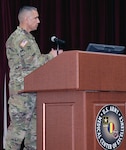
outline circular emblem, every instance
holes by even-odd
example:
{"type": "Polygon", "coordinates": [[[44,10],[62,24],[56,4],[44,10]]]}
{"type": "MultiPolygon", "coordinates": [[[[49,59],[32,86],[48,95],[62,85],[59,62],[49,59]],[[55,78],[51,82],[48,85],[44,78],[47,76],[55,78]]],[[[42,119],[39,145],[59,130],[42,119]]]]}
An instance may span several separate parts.
{"type": "Polygon", "coordinates": [[[116,106],[112,105],[106,105],[100,110],[96,118],[95,128],[96,136],[98,142],[103,149],[108,150],[115,150],[121,143],[123,139],[124,135],[125,126],[124,123],[124,119],[120,110],[116,106]]]}

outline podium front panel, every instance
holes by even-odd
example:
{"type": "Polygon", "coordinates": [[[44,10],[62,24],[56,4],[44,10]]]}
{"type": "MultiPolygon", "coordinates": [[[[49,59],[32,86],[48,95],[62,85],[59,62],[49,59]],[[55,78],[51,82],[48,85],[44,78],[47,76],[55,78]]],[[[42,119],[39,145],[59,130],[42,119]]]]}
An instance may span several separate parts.
{"type": "Polygon", "coordinates": [[[109,91],[126,91],[126,55],[121,55],[94,53],[90,53],[82,51],[68,51],[61,54],[57,57],[56,57],[44,65],[40,67],[30,74],[25,77],[24,84],[24,91],[27,92],[32,92],[60,90],[88,90],[109,91]]]}
{"type": "MultiPolygon", "coordinates": [[[[102,107],[107,106],[105,105],[111,104],[117,106],[121,111],[124,118],[125,120],[126,104],[126,93],[124,92],[106,92],[72,91],[54,91],[52,92],[42,92],[38,93],[37,98],[37,150],[65,150],[90,150],[88,149],[97,150],[101,150],[103,149],[97,140],[96,135],[95,127],[96,121],[97,116],[102,107]]],[[[118,148],[120,150],[125,149],[126,145],[125,140],[125,134],[123,140],[118,148]]]]}

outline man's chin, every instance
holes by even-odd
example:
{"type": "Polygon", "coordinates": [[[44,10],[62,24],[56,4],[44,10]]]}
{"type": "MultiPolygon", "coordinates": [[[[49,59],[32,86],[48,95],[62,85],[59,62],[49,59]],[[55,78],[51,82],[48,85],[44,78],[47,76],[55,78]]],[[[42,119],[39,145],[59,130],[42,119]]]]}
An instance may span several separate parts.
{"type": "Polygon", "coordinates": [[[38,28],[34,28],[33,30],[32,28],[32,31],[36,31],[37,29],[38,28]]]}

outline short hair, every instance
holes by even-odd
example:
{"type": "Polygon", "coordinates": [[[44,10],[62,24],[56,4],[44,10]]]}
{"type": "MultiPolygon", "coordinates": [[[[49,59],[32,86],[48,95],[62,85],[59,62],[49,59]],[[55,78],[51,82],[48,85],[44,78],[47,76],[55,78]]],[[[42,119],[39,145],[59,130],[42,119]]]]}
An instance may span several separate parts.
{"type": "Polygon", "coordinates": [[[34,10],[37,11],[37,8],[32,6],[22,6],[24,7],[20,8],[18,15],[18,19],[20,23],[24,18],[26,14],[26,13],[30,12],[34,10]]]}

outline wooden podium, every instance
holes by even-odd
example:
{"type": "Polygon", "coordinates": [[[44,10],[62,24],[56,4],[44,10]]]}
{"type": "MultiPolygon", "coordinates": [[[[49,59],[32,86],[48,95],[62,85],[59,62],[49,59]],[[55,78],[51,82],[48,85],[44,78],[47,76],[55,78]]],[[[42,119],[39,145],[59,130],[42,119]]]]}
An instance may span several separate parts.
{"type": "MultiPolygon", "coordinates": [[[[124,55],[105,54],[101,53],[86,52],[75,50],[71,50],[73,51],[68,51],[61,54],[43,66],[37,69],[29,75],[25,77],[24,84],[24,92],[37,92],[37,150],[100,150],[104,149],[99,143],[96,137],[96,119],[98,115],[100,110],[105,106],[110,104],[119,107],[125,121],[126,105],[126,56],[124,55]]],[[[125,133],[120,144],[118,148],[120,150],[124,150],[126,147],[126,136],[125,133]]]]}

